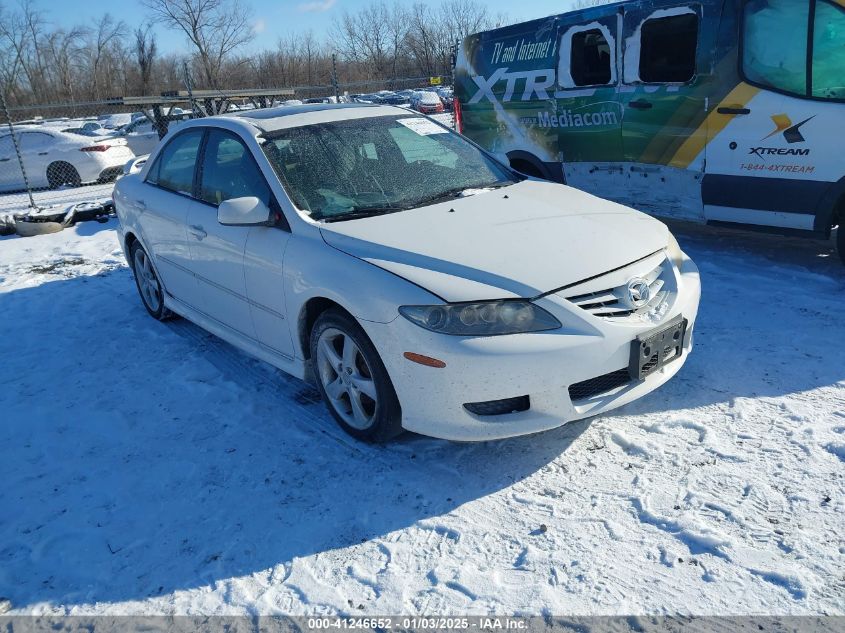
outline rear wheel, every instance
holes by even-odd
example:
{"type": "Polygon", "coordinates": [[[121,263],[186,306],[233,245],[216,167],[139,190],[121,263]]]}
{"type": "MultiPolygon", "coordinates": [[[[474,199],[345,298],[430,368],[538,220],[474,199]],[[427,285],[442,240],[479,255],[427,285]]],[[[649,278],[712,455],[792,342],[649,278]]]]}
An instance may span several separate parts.
{"type": "Polygon", "coordinates": [[[65,186],[77,187],[81,185],[81,179],[79,174],[75,167],[69,163],[63,161],[59,161],[50,164],[47,169],[47,175],[48,183],[51,189],[56,189],[65,186]]]}
{"type": "Polygon", "coordinates": [[[138,291],[144,305],[151,316],[158,320],[165,320],[171,315],[170,311],[165,307],[163,289],[148,254],[137,240],[132,245],[130,251],[133,270],[138,291]]]}
{"type": "Polygon", "coordinates": [[[385,442],[401,433],[401,412],[398,399],[387,372],[377,352],[366,334],[354,319],[340,311],[332,309],[325,312],[319,316],[313,327],[310,340],[310,349],[319,391],[331,414],[345,431],[358,439],[370,442],[385,442]]]}

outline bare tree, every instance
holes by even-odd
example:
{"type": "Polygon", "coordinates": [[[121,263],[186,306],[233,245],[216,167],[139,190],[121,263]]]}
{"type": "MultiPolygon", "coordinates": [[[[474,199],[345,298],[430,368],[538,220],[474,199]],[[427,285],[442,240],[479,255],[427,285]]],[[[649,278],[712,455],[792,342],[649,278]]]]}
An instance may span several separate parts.
{"type": "Polygon", "coordinates": [[[108,54],[113,51],[112,45],[125,35],[126,25],[121,21],[115,21],[110,14],[106,13],[100,19],[91,33],[88,51],[90,62],[90,82],[92,98],[97,99],[102,97],[101,90],[101,83],[110,84],[109,77],[103,78],[103,68],[105,64],[107,72],[110,61],[108,54]]]}
{"type": "Polygon", "coordinates": [[[346,12],[333,23],[332,31],[338,48],[347,59],[357,61],[365,66],[370,77],[387,77],[394,73],[404,45],[406,17],[401,6],[396,3],[391,9],[383,2],[374,2],[355,13],[346,12]]]}
{"type": "Polygon", "coordinates": [[[155,20],[174,30],[181,30],[196,49],[205,81],[209,87],[217,87],[222,65],[229,55],[239,47],[247,43],[252,36],[251,11],[236,0],[142,0],[143,4],[151,11],[155,20]]]}
{"type": "Polygon", "coordinates": [[[134,46],[135,59],[140,75],[140,88],[142,94],[148,94],[150,91],[153,67],[157,53],[157,44],[155,36],[151,30],[152,26],[148,24],[135,30],[135,48],[134,46]]]}

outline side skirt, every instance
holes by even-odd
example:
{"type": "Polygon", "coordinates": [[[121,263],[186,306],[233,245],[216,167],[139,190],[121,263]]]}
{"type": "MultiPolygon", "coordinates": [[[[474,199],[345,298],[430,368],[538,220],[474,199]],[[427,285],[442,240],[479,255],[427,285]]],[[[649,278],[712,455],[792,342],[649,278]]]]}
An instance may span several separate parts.
{"type": "Polygon", "coordinates": [[[306,380],[306,365],[303,360],[291,357],[254,339],[250,338],[222,323],[201,311],[181,301],[169,294],[165,294],[165,306],[169,309],[229,343],[241,350],[301,380],[306,380]]]}

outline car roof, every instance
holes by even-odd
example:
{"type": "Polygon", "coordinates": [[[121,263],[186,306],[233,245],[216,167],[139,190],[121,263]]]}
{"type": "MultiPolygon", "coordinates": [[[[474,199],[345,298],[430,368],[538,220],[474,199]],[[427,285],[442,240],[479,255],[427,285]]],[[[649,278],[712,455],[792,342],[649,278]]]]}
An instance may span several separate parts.
{"type": "Polygon", "coordinates": [[[408,110],[396,106],[354,103],[344,104],[321,103],[319,104],[306,104],[295,106],[284,106],[243,111],[222,115],[226,118],[237,118],[249,123],[264,132],[269,132],[281,129],[343,120],[402,114],[407,114],[408,110]]]}

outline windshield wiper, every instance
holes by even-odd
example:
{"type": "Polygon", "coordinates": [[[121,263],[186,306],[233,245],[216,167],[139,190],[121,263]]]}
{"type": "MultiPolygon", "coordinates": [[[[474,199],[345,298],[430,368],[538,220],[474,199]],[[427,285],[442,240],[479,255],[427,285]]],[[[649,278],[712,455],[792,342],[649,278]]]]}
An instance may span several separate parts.
{"type": "Polygon", "coordinates": [[[497,182],[485,185],[475,186],[463,186],[450,189],[430,198],[420,200],[417,204],[421,205],[426,204],[433,204],[445,200],[456,198],[466,191],[480,191],[492,189],[497,189],[502,187],[509,186],[516,183],[507,181],[509,182],[497,182]]]}
{"type": "Polygon", "coordinates": [[[321,216],[311,216],[315,219],[328,223],[372,217],[407,210],[407,207],[393,206],[372,206],[368,207],[353,207],[350,212],[335,215],[321,216]]]}

